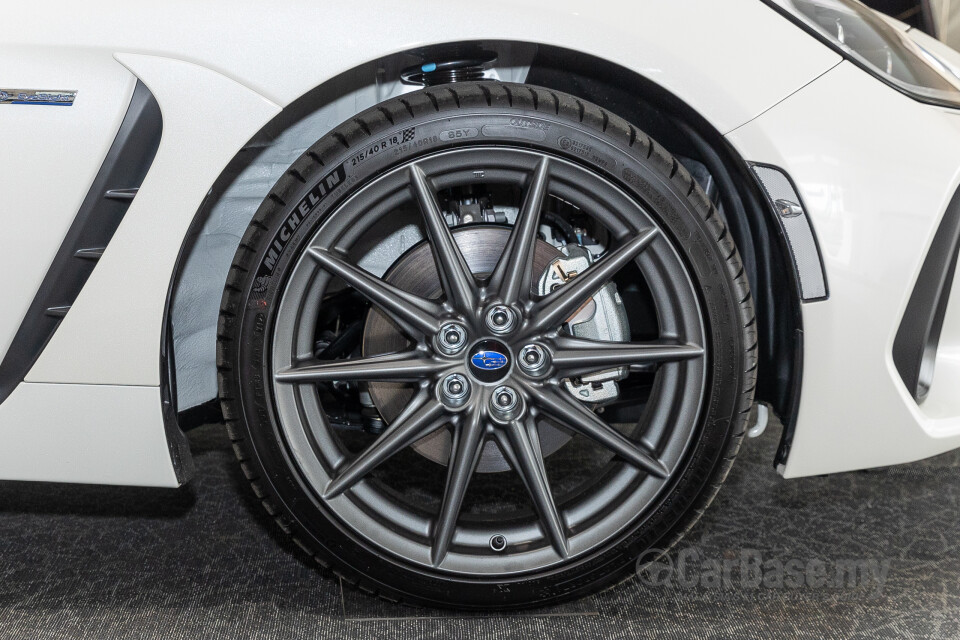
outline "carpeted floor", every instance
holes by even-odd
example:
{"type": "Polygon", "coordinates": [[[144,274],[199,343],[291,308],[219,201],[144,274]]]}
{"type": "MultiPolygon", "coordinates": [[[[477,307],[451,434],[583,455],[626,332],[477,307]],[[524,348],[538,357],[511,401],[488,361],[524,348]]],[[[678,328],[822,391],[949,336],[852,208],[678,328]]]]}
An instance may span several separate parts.
{"type": "Polygon", "coordinates": [[[748,440],[719,498],[679,548],[620,587],[566,606],[523,614],[462,617],[455,614],[391,605],[342,587],[336,579],[317,573],[275,529],[246,489],[219,425],[210,425],[190,433],[199,473],[189,487],[176,491],[0,482],[0,638],[165,638],[529,638],[738,637],[793,638],[960,637],[960,454],[950,454],[916,464],[868,472],[786,481],[774,474],[770,464],[779,434],[776,425],[758,440],[748,440]]]}

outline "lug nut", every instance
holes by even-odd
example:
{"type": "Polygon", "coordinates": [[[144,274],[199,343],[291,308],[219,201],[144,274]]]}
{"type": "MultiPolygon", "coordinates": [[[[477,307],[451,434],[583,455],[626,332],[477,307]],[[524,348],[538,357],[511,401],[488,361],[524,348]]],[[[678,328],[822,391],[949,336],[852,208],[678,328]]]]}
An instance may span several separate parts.
{"type": "Polygon", "coordinates": [[[463,350],[467,343],[467,336],[466,329],[460,324],[451,322],[442,326],[436,337],[435,343],[439,351],[447,355],[454,355],[463,350]]]}
{"type": "Polygon", "coordinates": [[[536,344],[525,345],[520,351],[518,361],[521,368],[529,375],[538,375],[544,372],[550,363],[546,349],[540,345],[536,344]]]}
{"type": "Polygon", "coordinates": [[[514,329],[517,324],[517,316],[515,311],[511,308],[505,305],[495,305],[488,310],[485,317],[486,324],[489,330],[495,333],[500,334],[508,333],[514,329]]]}
{"type": "Polygon", "coordinates": [[[458,407],[464,405],[470,394],[470,385],[467,379],[461,374],[451,374],[442,380],[440,384],[440,393],[441,401],[446,405],[450,407],[458,407]]]}
{"type": "Polygon", "coordinates": [[[516,416],[520,408],[521,404],[519,395],[513,388],[504,385],[496,388],[493,393],[492,398],[492,408],[494,413],[499,417],[505,419],[510,419],[516,416]]]}

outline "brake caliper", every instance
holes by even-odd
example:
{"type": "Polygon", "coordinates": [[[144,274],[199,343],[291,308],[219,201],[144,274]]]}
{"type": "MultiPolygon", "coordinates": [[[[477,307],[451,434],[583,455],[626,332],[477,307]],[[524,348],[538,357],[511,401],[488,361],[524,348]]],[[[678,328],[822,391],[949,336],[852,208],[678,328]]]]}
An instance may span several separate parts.
{"type": "MultiPolygon", "coordinates": [[[[614,282],[608,282],[592,298],[567,320],[566,325],[571,335],[582,338],[610,342],[629,342],[630,332],[626,310],[614,282]]],[[[573,379],[564,379],[563,383],[571,395],[584,402],[593,403],[604,403],[616,399],[619,394],[618,382],[628,375],[628,367],[618,367],[597,372],[573,379]]],[[[593,256],[589,250],[577,244],[568,244],[561,248],[565,256],[556,258],[543,273],[539,283],[539,294],[546,295],[586,270],[593,262],[593,256]]]]}

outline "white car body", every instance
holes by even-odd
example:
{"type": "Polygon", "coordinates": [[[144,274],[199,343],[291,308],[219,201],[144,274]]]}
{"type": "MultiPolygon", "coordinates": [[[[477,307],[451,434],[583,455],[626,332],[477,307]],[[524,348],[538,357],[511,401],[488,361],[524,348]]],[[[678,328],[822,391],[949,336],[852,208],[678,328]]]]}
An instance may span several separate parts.
{"type": "MultiPolygon", "coordinates": [[[[301,151],[331,127],[403,88],[360,72],[395,54],[442,43],[477,40],[516,43],[517,59],[498,73],[523,82],[525,52],[531,45],[569,48],[630,70],[679,98],[726,139],[745,161],[778,166],[793,178],[818,237],[830,296],[802,304],[803,374],[792,444],[782,474],[791,477],[909,462],[960,446],[960,281],[955,281],[937,354],[936,373],[926,401],[918,404],[899,375],[892,356],[895,337],[926,256],[960,180],[960,112],[919,102],[877,80],[758,0],[687,0],[676,2],[606,0],[586,7],[581,2],[426,2],[313,3],[300,0],[131,3],[110,0],[7,3],[0,45],[0,86],[77,92],[73,106],[0,105],[0,227],[6,240],[0,256],[5,307],[0,317],[0,360],[8,352],[120,128],[139,80],[154,95],[162,114],[162,137],[149,171],[106,249],[54,333],[14,389],[0,401],[0,479],[175,486],[189,478],[189,455],[173,414],[176,400],[165,396],[168,302],[178,283],[178,258],[214,184],[259,131],[310,95],[323,114],[303,126],[318,135],[302,140],[301,151]]],[[[215,394],[215,321],[226,270],[246,222],[283,164],[296,158],[297,140],[280,135],[278,150],[235,182],[235,218],[221,230],[206,224],[206,249],[190,256],[196,272],[211,276],[195,286],[186,318],[200,318],[195,330],[174,332],[181,411],[215,394]]]]}

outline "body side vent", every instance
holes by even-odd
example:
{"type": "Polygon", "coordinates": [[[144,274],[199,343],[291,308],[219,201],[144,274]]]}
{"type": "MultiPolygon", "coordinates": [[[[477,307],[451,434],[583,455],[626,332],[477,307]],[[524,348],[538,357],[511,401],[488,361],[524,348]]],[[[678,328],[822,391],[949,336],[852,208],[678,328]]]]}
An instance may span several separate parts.
{"type": "Polygon", "coordinates": [[[0,403],[4,400],[23,379],[76,299],[123,218],[151,166],[160,142],[163,123],[159,106],[147,87],[138,81],[126,114],[115,139],[36,295],[8,351],[0,364],[0,403]]]}
{"type": "Polygon", "coordinates": [[[908,390],[918,403],[922,403],[930,388],[933,378],[935,361],[950,292],[955,274],[960,246],[960,189],[949,204],[932,242],[905,311],[893,345],[893,360],[908,390]]]}

